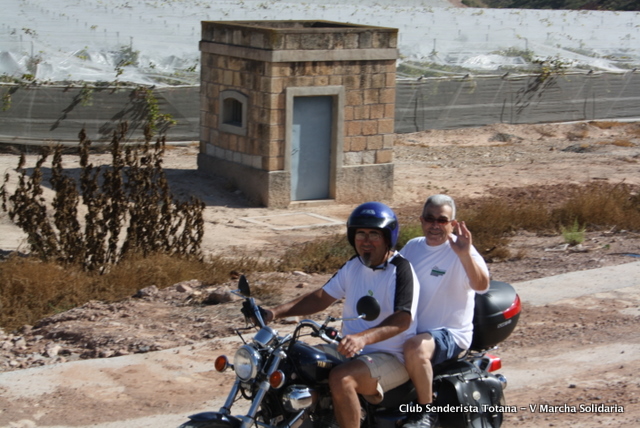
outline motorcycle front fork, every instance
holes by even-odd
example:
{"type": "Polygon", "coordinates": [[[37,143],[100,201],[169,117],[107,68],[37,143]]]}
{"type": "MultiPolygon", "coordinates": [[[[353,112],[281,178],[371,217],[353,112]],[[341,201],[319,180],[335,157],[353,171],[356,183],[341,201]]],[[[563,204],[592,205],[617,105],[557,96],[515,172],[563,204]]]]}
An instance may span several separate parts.
{"type": "MultiPolygon", "coordinates": [[[[267,370],[263,379],[259,384],[256,392],[254,396],[250,407],[246,415],[237,417],[242,420],[241,428],[249,428],[257,423],[255,419],[263,400],[270,387],[269,380],[270,375],[278,368],[280,361],[287,355],[282,350],[274,352],[273,359],[267,370]]],[[[239,392],[241,382],[237,377],[224,405],[219,412],[228,416],[239,392]]]]}

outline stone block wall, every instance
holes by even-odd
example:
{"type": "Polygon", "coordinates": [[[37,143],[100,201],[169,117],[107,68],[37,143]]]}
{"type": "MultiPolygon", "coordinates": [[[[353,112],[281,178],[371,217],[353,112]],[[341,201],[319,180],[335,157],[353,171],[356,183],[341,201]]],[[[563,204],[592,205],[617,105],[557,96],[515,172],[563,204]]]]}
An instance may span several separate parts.
{"type": "Polygon", "coordinates": [[[381,195],[360,195],[357,189],[343,187],[354,184],[340,182],[341,178],[353,175],[339,170],[346,167],[385,165],[384,180],[389,180],[389,165],[392,172],[395,104],[395,61],[397,57],[397,29],[362,26],[321,21],[271,21],[237,22],[202,22],[201,56],[201,150],[199,168],[231,177],[254,202],[269,206],[286,206],[290,202],[287,197],[286,122],[291,106],[287,105],[286,88],[315,87],[341,87],[344,92],[344,105],[341,110],[342,132],[335,147],[341,151],[336,169],[333,198],[339,202],[356,199],[389,199],[389,183],[381,183],[381,195]],[[246,123],[240,132],[227,132],[220,127],[222,91],[234,91],[246,96],[246,123]],[[256,180],[247,179],[247,175],[259,176],[256,180]]]}

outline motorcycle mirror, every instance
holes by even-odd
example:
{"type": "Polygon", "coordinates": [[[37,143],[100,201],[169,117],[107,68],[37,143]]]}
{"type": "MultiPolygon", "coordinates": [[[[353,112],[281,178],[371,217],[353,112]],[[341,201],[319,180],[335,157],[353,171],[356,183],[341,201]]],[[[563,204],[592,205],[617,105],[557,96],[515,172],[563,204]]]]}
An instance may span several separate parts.
{"type": "Polygon", "coordinates": [[[238,286],[239,289],[241,294],[248,297],[250,296],[250,287],[248,281],[244,275],[241,275],[239,279],[238,286]]]}
{"type": "Polygon", "coordinates": [[[373,321],[379,316],[380,312],[380,307],[379,303],[375,297],[366,295],[362,297],[358,300],[356,308],[358,313],[364,320],[369,321],[373,321]]]}

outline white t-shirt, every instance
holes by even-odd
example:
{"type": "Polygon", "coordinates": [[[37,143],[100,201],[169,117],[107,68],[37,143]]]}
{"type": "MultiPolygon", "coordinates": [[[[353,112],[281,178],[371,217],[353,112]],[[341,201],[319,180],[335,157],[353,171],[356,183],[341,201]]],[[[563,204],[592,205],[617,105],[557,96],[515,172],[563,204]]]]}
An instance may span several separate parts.
{"type": "Polygon", "coordinates": [[[400,361],[404,362],[403,345],[406,340],[416,334],[416,314],[420,289],[416,275],[410,263],[396,252],[388,261],[384,267],[374,269],[364,266],[357,256],[353,258],[343,265],[340,269],[323,287],[325,292],[337,299],[344,299],[343,317],[357,317],[356,305],[358,300],[365,295],[370,295],[376,298],[380,304],[381,309],[379,317],[371,322],[362,319],[343,322],[342,331],[344,335],[355,334],[376,326],[399,309],[410,313],[412,321],[410,327],[402,333],[383,341],[366,346],[362,353],[383,352],[390,353],[398,357],[400,361]]]}
{"type": "MultiPolygon", "coordinates": [[[[475,297],[475,291],[471,288],[469,279],[459,258],[450,245],[449,241],[437,246],[428,246],[424,237],[411,239],[399,252],[412,263],[421,284],[418,312],[418,332],[447,328],[452,334],[456,342],[461,348],[466,349],[470,346],[472,340],[475,297]]],[[[483,259],[473,246],[470,254],[477,264],[488,274],[488,269],[483,259]]]]}

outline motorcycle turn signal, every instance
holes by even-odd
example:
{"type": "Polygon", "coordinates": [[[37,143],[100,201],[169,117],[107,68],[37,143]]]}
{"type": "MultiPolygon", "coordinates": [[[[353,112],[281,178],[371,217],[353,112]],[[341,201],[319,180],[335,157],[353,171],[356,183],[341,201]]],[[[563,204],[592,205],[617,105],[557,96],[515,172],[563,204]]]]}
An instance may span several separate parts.
{"type": "Polygon", "coordinates": [[[286,375],[280,370],[276,371],[270,375],[269,379],[269,383],[270,385],[273,389],[277,389],[281,388],[284,384],[286,380],[286,375]]]}
{"type": "Polygon", "coordinates": [[[214,365],[215,370],[221,373],[225,371],[230,365],[228,357],[224,355],[220,355],[222,356],[218,356],[215,360],[214,365]]]}

